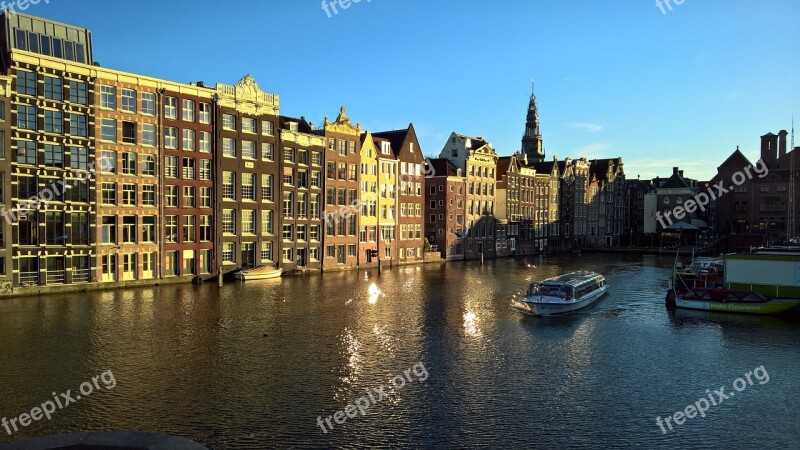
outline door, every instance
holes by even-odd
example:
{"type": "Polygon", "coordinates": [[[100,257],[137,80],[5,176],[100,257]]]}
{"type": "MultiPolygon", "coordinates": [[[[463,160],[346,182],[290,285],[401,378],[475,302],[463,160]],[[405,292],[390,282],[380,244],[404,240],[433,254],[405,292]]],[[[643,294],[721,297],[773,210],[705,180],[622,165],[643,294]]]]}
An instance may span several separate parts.
{"type": "Polygon", "coordinates": [[[307,249],[297,249],[297,256],[296,261],[297,267],[305,267],[307,264],[307,249]]]}

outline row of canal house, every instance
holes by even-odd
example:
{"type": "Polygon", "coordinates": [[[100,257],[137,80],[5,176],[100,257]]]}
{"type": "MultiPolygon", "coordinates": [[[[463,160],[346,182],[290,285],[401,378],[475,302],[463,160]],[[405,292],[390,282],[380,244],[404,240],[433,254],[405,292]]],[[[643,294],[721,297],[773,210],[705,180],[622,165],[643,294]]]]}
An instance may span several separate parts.
{"type": "Polygon", "coordinates": [[[422,152],[412,125],[402,130],[371,133],[352,123],[342,108],[336,120],[314,128],[306,119],[281,116],[279,96],[263,91],[249,74],[235,84],[178,83],[102,67],[94,62],[90,30],[22,14],[3,14],[0,48],[0,198],[3,219],[0,223],[0,282],[3,289],[24,286],[54,286],[87,283],[146,283],[159,279],[189,280],[261,265],[278,265],[285,269],[342,270],[378,264],[409,264],[423,261],[423,207],[425,183],[422,152]]]}

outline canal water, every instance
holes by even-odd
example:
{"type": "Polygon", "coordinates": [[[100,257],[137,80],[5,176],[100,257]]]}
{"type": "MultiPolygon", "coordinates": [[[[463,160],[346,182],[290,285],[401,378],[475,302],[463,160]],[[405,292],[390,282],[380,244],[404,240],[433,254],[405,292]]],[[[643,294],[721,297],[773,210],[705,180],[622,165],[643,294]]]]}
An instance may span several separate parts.
{"type": "Polygon", "coordinates": [[[0,301],[0,417],[13,418],[70,389],[74,398],[82,383],[110,370],[117,385],[95,384],[94,392],[11,435],[0,427],[0,443],[27,437],[88,430],[124,430],[169,433],[193,439],[213,449],[258,449],[278,447],[491,448],[690,448],[797,447],[800,436],[800,322],[797,317],[767,318],[668,312],[662,304],[672,259],[631,254],[522,258],[397,268],[383,271],[334,274],[224,285],[186,285],[0,301]],[[555,318],[523,317],[508,305],[532,281],[579,269],[604,272],[611,287],[609,295],[590,310],[555,318]],[[656,422],[706,398],[721,387],[728,398],[695,417],[661,428],[656,422]],[[733,384],[750,371],[752,383],[738,393],[733,384]],[[364,414],[347,405],[359,401],[364,414]]]}

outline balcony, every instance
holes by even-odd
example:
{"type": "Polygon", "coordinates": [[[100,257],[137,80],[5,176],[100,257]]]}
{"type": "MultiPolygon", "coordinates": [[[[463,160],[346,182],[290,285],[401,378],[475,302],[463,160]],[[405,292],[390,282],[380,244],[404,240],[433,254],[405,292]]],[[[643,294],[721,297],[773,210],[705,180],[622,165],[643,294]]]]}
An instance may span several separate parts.
{"type": "Polygon", "coordinates": [[[72,274],[72,283],[89,282],[90,280],[90,269],[73,269],[72,274]]]}
{"type": "Polygon", "coordinates": [[[64,284],[66,280],[65,270],[55,270],[51,271],[46,271],[46,281],[47,285],[58,284],[64,284]]]}
{"type": "Polygon", "coordinates": [[[35,286],[39,284],[39,272],[37,271],[35,272],[20,272],[19,281],[21,286],[35,286]]]}

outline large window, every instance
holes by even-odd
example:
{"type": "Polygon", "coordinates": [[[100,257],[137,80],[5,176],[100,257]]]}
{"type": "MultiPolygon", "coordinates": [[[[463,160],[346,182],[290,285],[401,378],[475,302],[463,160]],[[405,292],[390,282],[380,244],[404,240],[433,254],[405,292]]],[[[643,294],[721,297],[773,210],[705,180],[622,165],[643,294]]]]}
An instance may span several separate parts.
{"type": "Polygon", "coordinates": [[[177,149],[177,129],[173,127],[167,127],[164,129],[165,139],[164,146],[169,149],[177,149]]]}
{"type": "Polygon", "coordinates": [[[123,121],[122,124],[122,142],[128,144],[137,144],[137,122],[123,121]]]}
{"type": "Polygon", "coordinates": [[[142,242],[150,243],[154,243],[157,241],[156,228],[156,216],[146,216],[142,218],[142,242]]]}
{"type": "Polygon", "coordinates": [[[199,122],[203,124],[211,124],[211,105],[208,103],[200,103],[199,108],[199,122]]]}
{"type": "Polygon", "coordinates": [[[37,78],[35,73],[23,70],[19,70],[17,73],[17,93],[27,95],[33,96],[37,96],[37,78]]]}
{"type": "Polygon", "coordinates": [[[272,210],[261,210],[261,235],[270,235],[274,234],[274,214],[272,210]]]}
{"type": "Polygon", "coordinates": [[[115,151],[105,150],[101,152],[101,172],[106,173],[110,173],[112,174],[117,173],[117,155],[115,151]]]}
{"type": "Polygon", "coordinates": [[[255,174],[249,173],[242,173],[242,193],[241,200],[249,200],[256,201],[255,192],[255,174]]]}
{"type": "Polygon", "coordinates": [[[165,207],[178,207],[178,186],[172,185],[165,185],[165,207]]]}
{"type": "Polygon", "coordinates": [[[222,185],[223,193],[223,199],[230,200],[235,200],[236,198],[235,194],[236,180],[235,173],[231,172],[225,171],[222,178],[223,186],[222,185]]]}
{"type": "Polygon", "coordinates": [[[102,244],[117,244],[117,234],[116,230],[117,224],[117,220],[116,216],[103,216],[101,220],[101,226],[102,224],[101,232],[102,244]]]}
{"type": "Polygon", "coordinates": [[[117,142],[117,136],[116,119],[104,118],[101,121],[101,139],[105,141],[113,142],[117,142]]]}
{"type": "Polygon", "coordinates": [[[101,203],[105,205],[116,205],[117,186],[116,183],[107,183],[103,182],[105,183],[101,183],[101,203]]]}
{"type": "Polygon", "coordinates": [[[144,176],[156,176],[156,164],[155,155],[142,155],[142,163],[141,174],[144,176]]]}
{"type": "Polygon", "coordinates": [[[184,157],[182,161],[182,178],[187,179],[194,180],[196,176],[195,158],[184,157]]]}
{"type": "Polygon", "coordinates": [[[199,150],[200,152],[209,153],[211,152],[211,132],[200,131],[199,150]]]}
{"type": "Polygon", "coordinates": [[[122,242],[127,244],[128,243],[137,243],[137,220],[136,216],[123,216],[122,221],[122,242]]]}
{"type": "Polygon", "coordinates": [[[234,157],[236,156],[236,140],[229,138],[223,138],[223,156],[234,157]]]}
{"type": "Polygon", "coordinates": [[[174,120],[178,118],[177,111],[178,104],[177,102],[177,98],[173,97],[164,97],[164,114],[165,118],[174,120]]]}
{"type": "Polygon", "coordinates": [[[47,245],[65,245],[68,236],[65,233],[65,217],[63,212],[45,212],[46,238],[47,245]]]}
{"type": "Polygon", "coordinates": [[[200,187],[200,197],[199,195],[200,200],[199,207],[202,208],[211,208],[211,187],[200,187]]]}
{"type": "Polygon", "coordinates": [[[89,245],[89,217],[88,213],[72,212],[70,218],[71,225],[70,234],[70,242],[74,245],[89,245]]]}
{"type": "Polygon", "coordinates": [[[165,217],[165,241],[168,243],[177,243],[177,235],[178,231],[177,226],[177,216],[171,215],[165,217]]]}
{"type": "Polygon", "coordinates": [[[195,216],[191,215],[183,216],[183,241],[181,242],[188,243],[195,242],[195,216]]]}
{"type": "Polygon", "coordinates": [[[122,174],[129,175],[137,175],[137,155],[132,152],[124,152],[122,155],[122,174]]]}
{"type": "Polygon", "coordinates": [[[50,133],[63,134],[63,113],[60,111],[44,110],[44,131],[50,133]]]}
{"type": "Polygon", "coordinates": [[[69,98],[70,102],[79,104],[83,105],[87,105],[88,101],[88,88],[86,82],[73,81],[69,81],[69,98]]]}
{"type": "Polygon", "coordinates": [[[17,127],[22,129],[33,130],[38,130],[37,121],[37,109],[35,106],[19,105],[17,107],[17,127]]]}
{"type": "Polygon", "coordinates": [[[183,186],[182,199],[182,208],[195,208],[195,186],[183,186]]]}
{"type": "Polygon", "coordinates": [[[269,174],[262,174],[261,179],[261,200],[273,202],[273,175],[269,174]]]}
{"type": "Polygon", "coordinates": [[[22,164],[38,165],[37,150],[36,143],[32,141],[16,141],[17,151],[17,162],[22,164]]]}
{"type": "Polygon", "coordinates": [[[116,88],[112,86],[107,86],[103,85],[105,86],[101,86],[101,107],[103,108],[115,110],[116,108],[116,88]]]}
{"type": "Polygon", "coordinates": [[[235,225],[236,223],[236,217],[235,210],[229,209],[224,209],[222,216],[222,232],[226,234],[236,234],[236,229],[235,225]]]}
{"type": "Polygon", "coordinates": [[[44,165],[51,167],[64,167],[64,154],[63,147],[59,145],[45,144],[44,148],[45,154],[44,165]]]}
{"type": "Polygon", "coordinates": [[[69,117],[70,123],[70,129],[69,133],[73,136],[78,136],[87,137],[87,116],[83,114],[70,113],[69,117]]]}
{"type": "Polygon", "coordinates": [[[210,159],[200,159],[199,176],[200,181],[211,181],[212,162],[210,159]]]}
{"type": "Polygon", "coordinates": [[[249,141],[242,141],[241,146],[242,144],[241,154],[242,158],[252,159],[256,159],[256,147],[255,142],[249,141]]]}
{"type": "Polygon", "coordinates": [[[274,161],[274,145],[271,143],[262,143],[262,155],[261,159],[267,161],[274,161]]]}
{"type": "Polygon", "coordinates": [[[213,238],[211,216],[200,216],[200,222],[199,226],[200,236],[200,242],[211,242],[213,238]]]}
{"type": "Polygon", "coordinates": [[[177,178],[178,168],[178,158],[175,156],[166,156],[165,159],[165,164],[164,169],[165,177],[170,178],[177,178]]]}
{"type": "Polygon", "coordinates": [[[223,114],[223,128],[227,130],[236,130],[236,117],[233,115],[227,114],[223,114]]]}
{"type": "Polygon", "coordinates": [[[143,184],[142,187],[142,206],[156,206],[156,186],[149,184],[143,184]]]}
{"type": "Polygon", "coordinates": [[[182,121],[192,122],[196,121],[195,120],[195,101],[187,99],[182,99],[182,121]]]}
{"type": "Polygon", "coordinates": [[[150,93],[144,92],[146,93],[142,93],[141,103],[142,107],[142,114],[155,115],[155,107],[156,97],[154,93],[150,93]]]}
{"type": "Polygon", "coordinates": [[[54,77],[48,76],[44,76],[44,92],[45,98],[52,100],[61,101],[63,100],[63,83],[61,78],[54,77]]]}
{"type": "Polygon", "coordinates": [[[122,204],[125,206],[136,206],[137,202],[137,184],[122,184],[122,204]]]}
{"type": "Polygon", "coordinates": [[[130,89],[122,89],[121,94],[121,109],[126,112],[132,113],[136,113],[137,107],[137,91],[130,89]]]}
{"type": "Polygon", "coordinates": [[[194,130],[187,129],[183,129],[182,134],[182,149],[185,151],[195,151],[195,141],[196,141],[195,137],[196,135],[194,130]]]}
{"type": "Polygon", "coordinates": [[[242,131],[245,132],[252,133],[256,133],[256,120],[251,118],[243,118],[241,119],[242,127],[242,131]]]}
{"type": "Polygon", "coordinates": [[[242,233],[251,234],[256,234],[255,210],[242,210],[242,233]]]}

